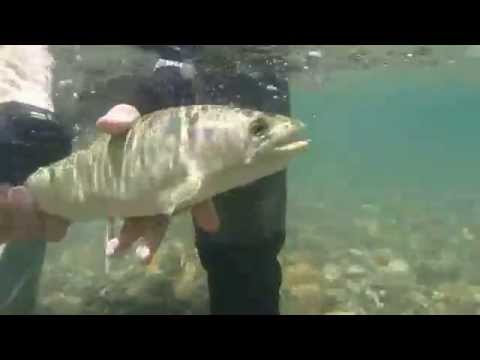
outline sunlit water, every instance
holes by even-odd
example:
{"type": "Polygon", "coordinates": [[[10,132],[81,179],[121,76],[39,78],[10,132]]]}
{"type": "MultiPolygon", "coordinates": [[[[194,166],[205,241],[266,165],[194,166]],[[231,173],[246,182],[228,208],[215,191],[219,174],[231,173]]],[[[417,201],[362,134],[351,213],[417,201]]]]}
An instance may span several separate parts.
{"type": "MultiPolygon", "coordinates": [[[[480,313],[480,268],[476,265],[480,254],[479,152],[480,62],[458,47],[433,48],[433,54],[412,54],[402,48],[391,46],[395,54],[387,57],[388,48],[382,48],[383,57],[367,67],[364,59],[348,61],[348,47],[322,48],[324,58],[311,78],[317,81],[313,85],[298,73],[292,86],[292,113],[307,123],[309,134],[313,141],[310,151],[289,168],[289,207],[287,244],[281,256],[284,274],[282,308],[284,313],[421,314],[480,313]],[[336,56],[328,57],[329,51],[336,56]]],[[[182,226],[190,219],[178,219],[168,236],[154,266],[147,270],[127,263],[114,264],[116,271],[109,277],[103,275],[103,223],[74,227],[63,244],[51,246],[42,284],[41,311],[48,313],[206,313],[208,297],[204,274],[194,253],[191,228],[182,226]]]]}

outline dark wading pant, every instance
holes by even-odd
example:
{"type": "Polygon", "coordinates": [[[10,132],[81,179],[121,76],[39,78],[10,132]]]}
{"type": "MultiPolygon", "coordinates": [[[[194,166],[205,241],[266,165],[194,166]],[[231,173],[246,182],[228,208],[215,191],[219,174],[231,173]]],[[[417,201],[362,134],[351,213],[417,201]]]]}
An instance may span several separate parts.
{"type": "MultiPolygon", "coordinates": [[[[19,185],[34,171],[38,168],[65,157],[71,150],[71,138],[62,128],[53,122],[35,119],[29,115],[29,111],[49,113],[35,107],[16,103],[0,104],[0,183],[19,185]]],[[[42,238],[33,241],[13,242],[6,245],[0,258],[0,314],[24,314],[31,313],[35,306],[39,281],[46,251],[46,243],[42,238]]]]}
{"type": "Polygon", "coordinates": [[[212,314],[279,314],[279,293],[282,277],[281,268],[277,258],[285,239],[284,219],[285,213],[285,185],[286,173],[282,172],[263,179],[248,187],[231,191],[215,198],[214,202],[221,220],[221,231],[216,234],[207,234],[196,227],[198,252],[203,266],[207,272],[210,297],[210,310],[212,314]]]}
{"type": "MultiPolygon", "coordinates": [[[[221,229],[219,233],[209,234],[196,227],[197,246],[201,262],[207,272],[210,297],[210,310],[212,314],[280,314],[280,300],[279,295],[282,279],[282,272],[277,257],[285,242],[286,190],[286,170],[260,180],[249,186],[232,190],[213,199],[221,220],[221,229]]],[[[290,114],[288,83],[273,79],[267,80],[266,84],[274,84],[278,89],[278,94],[267,90],[264,85],[260,87],[257,80],[247,76],[237,76],[230,79],[207,79],[210,88],[214,88],[217,83],[223,85],[221,92],[207,96],[208,103],[227,104],[231,102],[239,106],[288,115],[290,114]]]]}

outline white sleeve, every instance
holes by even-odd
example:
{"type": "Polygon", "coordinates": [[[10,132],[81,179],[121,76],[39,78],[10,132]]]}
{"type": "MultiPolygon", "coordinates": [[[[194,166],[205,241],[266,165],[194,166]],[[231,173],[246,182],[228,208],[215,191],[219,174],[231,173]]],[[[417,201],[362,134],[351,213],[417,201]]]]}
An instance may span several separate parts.
{"type": "Polygon", "coordinates": [[[52,80],[53,68],[55,64],[54,59],[49,50],[48,45],[0,45],[0,102],[17,101],[49,110],[53,112],[54,108],[52,98],[52,80]]]}

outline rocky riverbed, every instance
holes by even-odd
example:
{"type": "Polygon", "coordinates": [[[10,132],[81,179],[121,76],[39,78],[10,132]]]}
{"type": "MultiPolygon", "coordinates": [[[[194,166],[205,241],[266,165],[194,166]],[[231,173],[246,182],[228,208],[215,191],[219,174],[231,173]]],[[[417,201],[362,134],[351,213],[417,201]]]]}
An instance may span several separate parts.
{"type": "MultiPolygon", "coordinates": [[[[455,200],[456,208],[449,201],[447,207],[414,204],[361,204],[342,208],[333,208],[326,204],[295,204],[290,207],[287,246],[279,257],[283,267],[282,313],[290,314],[480,314],[480,270],[478,265],[480,226],[472,220],[470,201],[455,200]]],[[[191,240],[190,228],[186,226],[187,218],[178,222],[162,246],[152,265],[145,269],[128,258],[113,263],[110,275],[104,275],[102,252],[102,224],[75,226],[64,244],[51,248],[43,274],[38,313],[46,314],[208,314],[208,294],[205,274],[200,264],[191,240]]]]}

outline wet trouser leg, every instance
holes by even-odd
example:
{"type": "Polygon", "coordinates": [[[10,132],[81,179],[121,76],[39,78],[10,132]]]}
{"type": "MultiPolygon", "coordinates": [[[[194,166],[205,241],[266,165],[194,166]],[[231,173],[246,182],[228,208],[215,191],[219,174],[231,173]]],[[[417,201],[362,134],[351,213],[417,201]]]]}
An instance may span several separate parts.
{"type": "Polygon", "coordinates": [[[0,313],[17,314],[23,314],[30,313],[34,309],[37,296],[39,279],[44,261],[46,249],[46,242],[42,240],[33,240],[31,241],[19,242],[7,244],[0,259],[0,313]]]}
{"type": "MultiPolygon", "coordinates": [[[[285,242],[286,191],[286,170],[259,180],[248,186],[232,190],[213,199],[221,220],[221,228],[218,233],[209,234],[196,227],[196,244],[201,262],[207,273],[210,296],[210,310],[212,314],[280,314],[280,290],[282,279],[281,268],[277,257],[285,242]]],[[[221,76],[215,79],[206,79],[206,87],[210,92],[204,101],[210,103],[227,104],[233,101],[237,106],[290,115],[288,82],[275,78],[263,78],[263,84],[275,84],[278,90],[277,97],[252,77],[240,75],[228,78],[221,76]],[[221,91],[215,92],[218,84],[222,84],[221,91]]]]}
{"type": "MultiPolygon", "coordinates": [[[[71,136],[60,126],[53,121],[38,120],[35,116],[42,114],[54,117],[52,113],[29,105],[16,103],[5,103],[0,105],[0,183],[8,183],[12,185],[22,184],[29,174],[39,167],[60,159],[68,155],[71,149],[71,136]]],[[[41,239],[32,239],[31,241],[13,242],[5,244],[0,253],[0,314],[25,314],[30,313],[34,310],[38,289],[38,285],[46,251],[46,242],[41,239]]]]}
{"type": "Polygon", "coordinates": [[[284,221],[285,207],[285,173],[279,173],[264,179],[247,188],[232,191],[214,199],[222,224],[221,232],[214,234],[208,234],[197,228],[197,247],[201,262],[207,273],[210,298],[210,310],[212,314],[279,314],[279,296],[282,277],[281,268],[277,258],[285,239],[284,221]]]}

